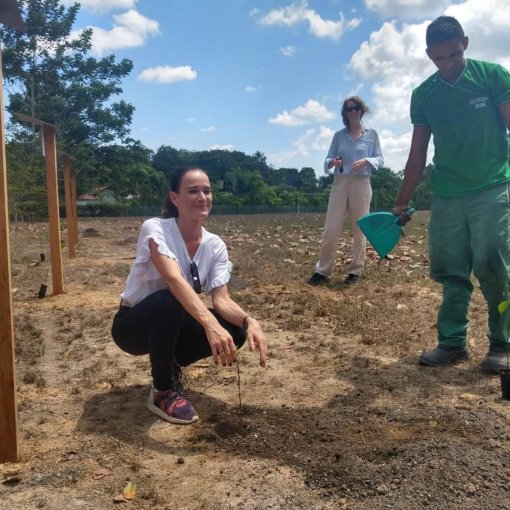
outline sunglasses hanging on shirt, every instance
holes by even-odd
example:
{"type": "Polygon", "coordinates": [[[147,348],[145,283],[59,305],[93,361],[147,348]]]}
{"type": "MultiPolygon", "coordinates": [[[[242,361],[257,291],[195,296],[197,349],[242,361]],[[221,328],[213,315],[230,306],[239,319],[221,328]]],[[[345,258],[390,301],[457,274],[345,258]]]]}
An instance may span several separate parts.
{"type": "Polygon", "coordinates": [[[201,284],[197,266],[195,262],[191,262],[190,266],[190,270],[192,279],[192,283],[194,291],[198,294],[200,294],[202,290],[202,286],[201,284]]]}

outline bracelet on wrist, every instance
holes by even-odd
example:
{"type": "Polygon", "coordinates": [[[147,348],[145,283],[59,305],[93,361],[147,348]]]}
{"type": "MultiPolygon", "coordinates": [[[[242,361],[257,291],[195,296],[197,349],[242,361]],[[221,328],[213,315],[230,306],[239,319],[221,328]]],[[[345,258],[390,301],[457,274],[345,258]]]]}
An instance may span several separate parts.
{"type": "Polygon", "coordinates": [[[251,317],[248,315],[246,315],[243,319],[242,323],[244,328],[244,329],[248,329],[248,319],[251,317]]]}

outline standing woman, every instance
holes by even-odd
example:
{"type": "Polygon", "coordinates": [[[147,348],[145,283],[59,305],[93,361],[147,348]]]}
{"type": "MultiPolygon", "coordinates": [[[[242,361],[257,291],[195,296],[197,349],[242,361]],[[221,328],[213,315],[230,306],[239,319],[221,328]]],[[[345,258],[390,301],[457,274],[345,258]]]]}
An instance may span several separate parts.
{"type": "Polygon", "coordinates": [[[339,239],[347,212],[351,218],[353,236],[352,261],[348,268],[348,274],[344,281],[347,285],[357,282],[364,267],[366,256],[366,239],[355,221],[369,212],[372,193],[370,178],[372,171],[383,166],[383,158],[377,133],[374,129],[364,128],[360,120],[370,110],[359,96],[353,96],[344,100],[342,108],[342,119],[345,127],[335,133],[324,164],[324,169],[327,174],[334,167],[334,181],[331,189],[321,245],[320,258],[316,266],[316,271],[308,281],[311,286],[327,282],[332,273],[339,239]]]}
{"type": "Polygon", "coordinates": [[[134,263],[128,276],[120,307],[113,320],[112,335],[115,342],[123,351],[135,355],[149,354],[153,383],[147,404],[150,410],[169,422],[184,424],[198,421],[198,414],[183,394],[182,375],[181,368],[212,355],[215,363],[231,366],[236,360],[236,351],[247,339],[250,351],[259,348],[261,367],[266,365],[267,347],[265,336],[258,322],[230,298],[227,287],[232,267],[225,244],[218,236],[207,231],[202,224],[208,216],[212,206],[211,186],[207,174],[199,168],[186,168],[177,171],[172,178],[171,189],[165,201],[162,218],[154,218],[144,221],[140,231],[134,263]],[[212,297],[213,310],[208,309],[197,295],[203,290],[212,297]]]}

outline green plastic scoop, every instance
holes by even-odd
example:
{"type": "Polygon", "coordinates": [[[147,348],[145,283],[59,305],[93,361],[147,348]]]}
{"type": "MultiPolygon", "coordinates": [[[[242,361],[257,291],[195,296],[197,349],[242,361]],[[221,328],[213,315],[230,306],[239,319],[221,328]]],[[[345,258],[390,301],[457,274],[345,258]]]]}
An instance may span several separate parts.
{"type": "MultiPolygon", "coordinates": [[[[398,243],[403,233],[403,229],[400,221],[400,217],[388,212],[374,212],[366,215],[358,219],[357,223],[363,233],[379,256],[382,258],[386,257],[398,243]]],[[[409,208],[404,212],[410,216],[415,212],[415,209],[409,208]]]]}

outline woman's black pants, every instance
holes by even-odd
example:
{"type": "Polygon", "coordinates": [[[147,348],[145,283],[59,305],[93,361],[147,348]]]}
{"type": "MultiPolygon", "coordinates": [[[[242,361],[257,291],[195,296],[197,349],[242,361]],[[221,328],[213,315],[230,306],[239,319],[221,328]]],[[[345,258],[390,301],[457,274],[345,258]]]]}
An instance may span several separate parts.
{"type": "MultiPolygon", "coordinates": [[[[113,319],[112,336],[116,344],[124,351],[130,354],[139,355],[149,354],[152,370],[153,386],[159,390],[171,389],[174,381],[173,368],[175,363],[185,366],[212,355],[210,346],[207,339],[204,328],[192,317],[188,314],[177,300],[168,290],[164,289],[148,296],[133,307],[121,306],[113,319]]],[[[231,335],[237,348],[241,347],[246,339],[246,332],[244,328],[231,324],[211,310],[220,323],[231,335]]]]}

